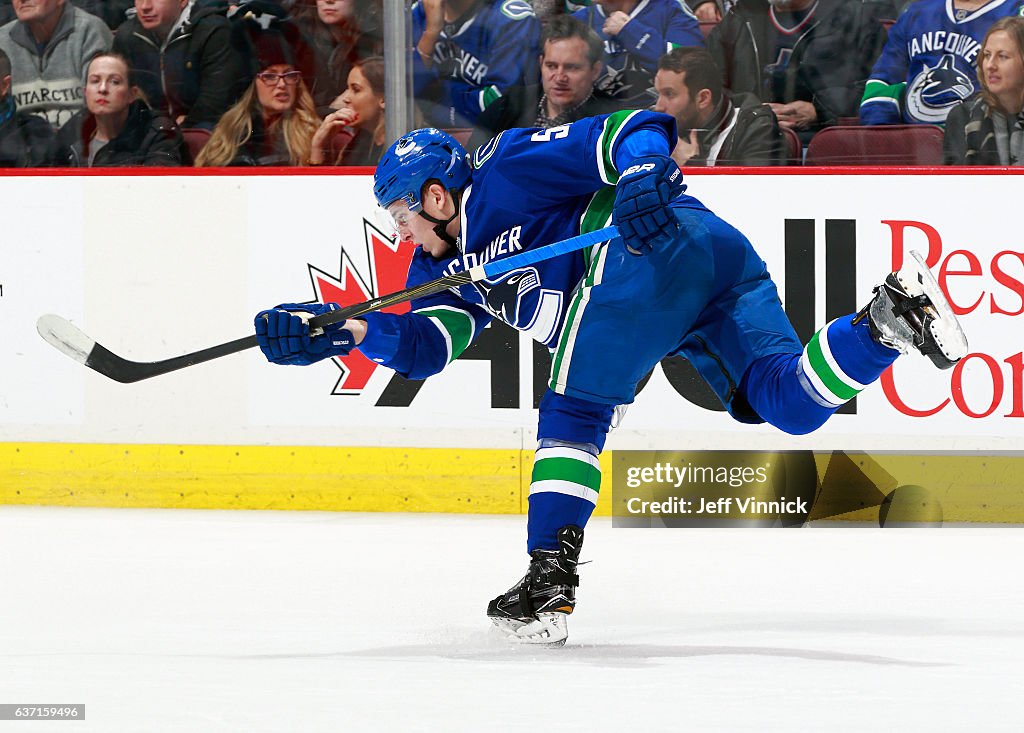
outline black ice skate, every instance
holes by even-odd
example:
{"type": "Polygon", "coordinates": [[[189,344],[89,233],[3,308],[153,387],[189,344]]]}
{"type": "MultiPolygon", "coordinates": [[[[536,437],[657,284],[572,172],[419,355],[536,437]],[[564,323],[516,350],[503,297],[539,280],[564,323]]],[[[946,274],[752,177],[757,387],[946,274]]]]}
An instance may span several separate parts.
{"type": "Polygon", "coordinates": [[[875,287],[875,298],[855,317],[855,323],[867,316],[871,335],[877,342],[906,354],[913,347],[927,357],[940,369],[949,369],[968,353],[967,339],[941,289],[918,252],[912,251],[902,269],[889,275],[881,286],[875,287]]]}
{"type": "Polygon", "coordinates": [[[550,646],[562,646],[567,638],[567,617],[575,608],[575,590],[580,581],[576,572],[583,538],[583,529],[569,524],[558,531],[559,550],[533,550],[527,573],[515,586],[489,603],[487,613],[493,624],[507,635],[509,639],[517,642],[550,646]]]}

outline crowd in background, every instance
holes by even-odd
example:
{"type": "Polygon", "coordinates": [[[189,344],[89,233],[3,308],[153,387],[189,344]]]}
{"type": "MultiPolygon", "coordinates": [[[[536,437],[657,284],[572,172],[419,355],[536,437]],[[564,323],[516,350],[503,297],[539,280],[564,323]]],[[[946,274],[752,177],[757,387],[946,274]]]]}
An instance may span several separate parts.
{"type": "MultiPolygon", "coordinates": [[[[449,129],[473,150],[510,127],[556,128],[582,117],[625,109],[651,108],[675,116],[679,136],[672,156],[682,165],[782,165],[814,162],[840,129],[907,131],[897,158],[886,160],[888,148],[867,134],[846,163],[1024,164],[1024,0],[592,0],[419,0],[410,6],[412,79],[417,123],[449,129]]],[[[386,145],[382,0],[124,0],[0,0],[0,167],[93,166],[375,165],[386,145]]]]}

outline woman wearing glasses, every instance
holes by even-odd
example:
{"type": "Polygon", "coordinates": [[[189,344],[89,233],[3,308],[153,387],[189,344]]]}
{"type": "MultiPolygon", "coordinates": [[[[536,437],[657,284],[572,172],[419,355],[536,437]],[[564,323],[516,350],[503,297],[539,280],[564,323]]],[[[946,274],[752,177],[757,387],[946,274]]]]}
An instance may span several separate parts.
{"type": "Polygon", "coordinates": [[[309,162],[311,141],[320,123],[300,66],[304,58],[304,49],[298,29],[289,21],[271,18],[266,29],[253,20],[241,20],[241,28],[247,37],[249,46],[248,57],[257,73],[238,101],[223,114],[195,162],[195,166],[241,166],[304,165],[309,162]]]}
{"type": "Polygon", "coordinates": [[[102,52],[91,58],[86,67],[84,92],[86,107],[67,122],[57,134],[58,165],[73,167],[172,166],[180,166],[186,158],[183,140],[179,128],[172,120],[151,110],[142,99],[125,57],[115,52],[102,52]]]}
{"type": "Polygon", "coordinates": [[[329,164],[351,166],[372,166],[378,163],[385,146],[384,60],[380,57],[372,57],[355,64],[349,73],[347,89],[336,100],[337,108],[329,113],[313,136],[310,165],[329,164]]]}

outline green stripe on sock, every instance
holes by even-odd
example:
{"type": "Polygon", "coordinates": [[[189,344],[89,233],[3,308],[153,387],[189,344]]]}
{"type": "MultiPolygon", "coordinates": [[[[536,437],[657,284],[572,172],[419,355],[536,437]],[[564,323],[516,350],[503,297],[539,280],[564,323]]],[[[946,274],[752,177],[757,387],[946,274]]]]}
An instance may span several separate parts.
{"type": "Polygon", "coordinates": [[[566,481],[581,485],[599,492],[601,480],[601,471],[587,462],[561,457],[541,459],[534,464],[531,481],[535,482],[547,480],[557,480],[566,481]]]}
{"type": "Polygon", "coordinates": [[[826,360],[819,341],[819,331],[811,339],[806,348],[809,362],[816,375],[820,378],[826,388],[832,392],[835,396],[844,401],[850,400],[858,394],[860,390],[851,388],[838,377],[826,360]]]}

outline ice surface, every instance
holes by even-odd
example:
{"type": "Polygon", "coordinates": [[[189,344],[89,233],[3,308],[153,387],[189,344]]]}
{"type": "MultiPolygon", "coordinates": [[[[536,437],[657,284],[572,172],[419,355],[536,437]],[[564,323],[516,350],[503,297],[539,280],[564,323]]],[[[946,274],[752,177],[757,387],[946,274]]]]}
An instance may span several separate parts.
{"type": "Polygon", "coordinates": [[[995,528],[734,530],[614,529],[606,520],[592,522],[583,550],[582,584],[566,647],[554,650],[510,647],[491,633],[483,614],[487,601],[517,580],[525,569],[524,517],[79,509],[0,507],[0,703],[86,703],[85,722],[0,722],[0,731],[352,731],[945,730],[1019,730],[1024,696],[1020,665],[1024,644],[1024,586],[1020,571],[1024,530],[995,528]]]}

